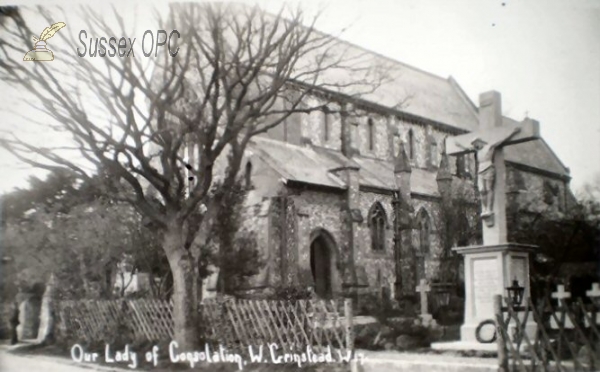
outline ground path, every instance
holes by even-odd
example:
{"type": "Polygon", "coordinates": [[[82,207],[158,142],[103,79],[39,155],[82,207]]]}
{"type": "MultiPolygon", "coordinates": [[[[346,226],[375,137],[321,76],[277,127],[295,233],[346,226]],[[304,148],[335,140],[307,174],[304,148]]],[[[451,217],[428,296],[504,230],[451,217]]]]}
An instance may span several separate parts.
{"type": "Polygon", "coordinates": [[[68,364],[66,359],[39,356],[17,355],[8,353],[5,351],[0,351],[0,371],[3,372],[77,372],[104,371],[118,371],[113,369],[107,369],[106,367],[96,366],[84,367],[73,364],[68,364]]]}
{"type": "Polygon", "coordinates": [[[497,362],[496,358],[463,357],[443,354],[439,355],[433,354],[402,353],[400,352],[386,351],[376,352],[363,351],[364,355],[364,362],[356,366],[352,371],[361,372],[404,372],[404,371],[417,372],[494,372],[498,371],[497,362]]]}
{"type": "MultiPolygon", "coordinates": [[[[493,372],[498,371],[496,358],[468,358],[451,355],[404,353],[387,351],[375,352],[356,350],[363,355],[363,363],[358,363],[352,367],[353,372],[402,372],[406,371],[415,372],[425,371],[430,372],[493,372]]],[[[8,352],[8,347],[2,346],[0,350],[0,372],[88,372],[92,371],[111,372],[133,371],[131,369],[115,368],[101,365],[89,364],[79,364],[67,358],[30,354],[14,354],[8,352]]],[[[324,365],[316,370],[325,372],[331,370],[350,370],[350,368],[333,368],[324,365]]],[[[284,371],[291,371],[287,367],[284,371]]],[[[144,371],[141,367],[138,371],[144,371]]],[[[266,369],[270,372],[274,369],[266,369]]]]}

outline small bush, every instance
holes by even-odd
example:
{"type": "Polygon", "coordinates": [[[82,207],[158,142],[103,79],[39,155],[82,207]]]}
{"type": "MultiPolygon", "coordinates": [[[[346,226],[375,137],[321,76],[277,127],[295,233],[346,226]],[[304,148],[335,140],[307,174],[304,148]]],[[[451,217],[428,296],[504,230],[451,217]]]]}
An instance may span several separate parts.
{"type": "Polygon", "coordinates": [[[268,298],[274,300],[304,300],[312,298],[314,296],[312,290],[306,287],[300,286],[290,286],[288,287],[276,287],[273,292],[268,298]]]}

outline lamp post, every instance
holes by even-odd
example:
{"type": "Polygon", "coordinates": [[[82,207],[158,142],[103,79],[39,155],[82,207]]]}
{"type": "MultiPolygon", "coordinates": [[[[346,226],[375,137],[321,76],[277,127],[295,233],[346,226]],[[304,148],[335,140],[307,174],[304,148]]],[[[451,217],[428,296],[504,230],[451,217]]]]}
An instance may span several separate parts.
{"type": "Polygon", "coordinates": [[[519,285],[518,279],[514,279],[511,286],[506,288],[510,300],[510,304],[514,311],[518,311],[521,307],[523,299],[525,288],[519,285]]]}

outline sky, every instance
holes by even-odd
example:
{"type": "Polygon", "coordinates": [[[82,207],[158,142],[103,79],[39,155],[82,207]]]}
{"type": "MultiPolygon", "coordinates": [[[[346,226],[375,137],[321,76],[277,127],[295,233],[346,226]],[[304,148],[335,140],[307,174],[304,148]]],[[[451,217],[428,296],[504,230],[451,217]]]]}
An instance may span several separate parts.
{"type": "MultiPolygon", "coordinates": [[[[317,27],[324,32],[341,35],[343,39],[381,54],[443,77],[453,76],[476,105],[480,93],[494,89],[501,93],[504,114],[517,120],[528,116],[540,122],[541,134],[563,163],[571,169],[572,187],[576,192],[600,174],[600,0],[411,0],[342,0],[320,1],[292,1],[301,6],[310,14],[322,11],[317,27]]],[[[0,192],[26,186],[28,176],[39,172],[21,164],[4,152],[0,152],[0,192]]],[[[11,115],[2,115],[11,107],[0,82],[0,113],[6,122],[11,115]]],[[[258,4],[270,11],[277,11],[282,3],[274,0],[259,0],[258,4]]],[[[31,5],[36,1],[22,1],[17,4],[31,5]]],[[[81,1],[93,5],[101,2],[81,1]]],[[[118,3],[121,7],[125,0],[118,3]]]]}

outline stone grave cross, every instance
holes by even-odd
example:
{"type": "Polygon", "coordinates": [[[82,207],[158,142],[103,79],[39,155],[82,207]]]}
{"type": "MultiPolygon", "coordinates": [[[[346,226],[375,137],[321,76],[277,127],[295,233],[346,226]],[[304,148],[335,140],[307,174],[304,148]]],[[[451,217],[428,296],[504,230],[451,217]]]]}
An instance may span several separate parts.
{"type": "Polygon", "coordinates": [[[434,321],[431,314],[428,313],[428,292],[430,292],[431,288],[427,283],[426,279],[421,279],[420,284],[416,287],[416,291],[420,293],[421,312],[420,317],[423,325],[428,325],[433,323],[434,321]]]}
{"type": "Polygon", "coordinates": [[[586,294],[589,298],[593,298],[600,297],[600,287],[599,283],[596,282],[592,284],[592,289],[587,291],[586,290],[586,294]]]}
{"type": "MultiPolygon", "coordinates": [[[[595,299],[600,297],[600,285],[596,282],[592,284],[592,286],[591,290],[586,291],[586,296],[592,300],[593,301],[595,299]]],[[[590,323],[589,319],[595,320],[595,325],[597,326],[600,322],[600,312],[596,312],[595,317],[594,316],[593,312],[588,312],[588,317],[585,317],[585,325],[586,327],[590,327],[590,323]]]]}
{"type": "Polygon", "coordinates": [[[556,286],[556,292],[552,292],[552,298],[555,298],[560,301],[561,300],[563,300],[567,298],[571,298],[571,293],[565,291],[565,286],[561,284],[560,284],[556,286]]]}
{"type": "Polygon", "coordinates": [[[483,233],[483,245],[494,245],[507,243],[506,218],[506,172],[503,147],[534,140],[539,138],[539,122],[527,118],[523,123],[503,122],[499,92],[491,91],[480,95],[480,124],[478,129],[469,133],[453,137],[449,137],[446,141],[447,155],[460,155],[475,152],[478,166],[477,183],[482,205],[483,233]]]}
{"type": "Polygon", "coordinates": [[[552,293],[552,298],[558,299],[559,301],[563,299],[567,299],[571,297],[571,293],[570,292],[566,292],[565,289],[564,285],[558,285],[557,287],[557,291],[552,293]]]}
{"type": "MultiPolygon", "coordinates": [[[[569,299],[571,297],[571,293],[566,291],[564,285],[557,285],[557,291],[552,293],[551,297],[559,301],[558,306],[562,307],[561,300],[565,299],[569,299]]],[[[562,316],[562,311],[557,311],[554,316],[550,318],[550,322],[551,328],[556,329],[560,328],[555,319],[555,317],[560,320],[562,316]]],[[[564,328],[569,329],[575,328],[569,317],[567,313],[564,316],[564,328]]],[[[563,311],[567,312],[570,310],[566,307],[563,311]]]]}

